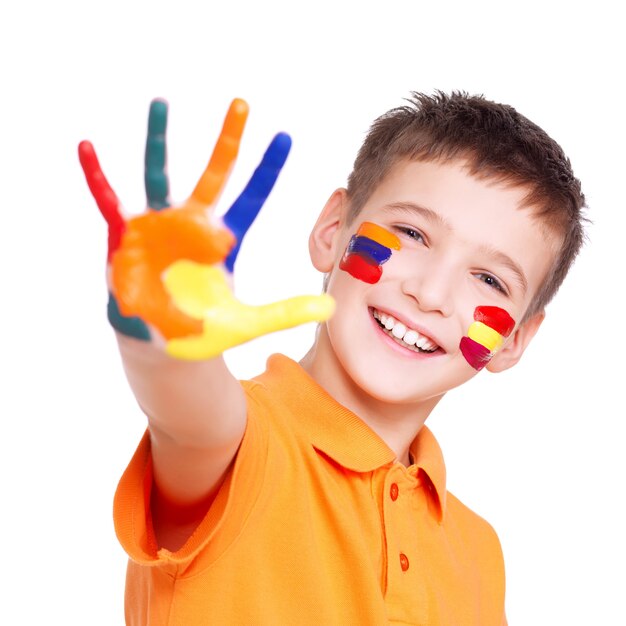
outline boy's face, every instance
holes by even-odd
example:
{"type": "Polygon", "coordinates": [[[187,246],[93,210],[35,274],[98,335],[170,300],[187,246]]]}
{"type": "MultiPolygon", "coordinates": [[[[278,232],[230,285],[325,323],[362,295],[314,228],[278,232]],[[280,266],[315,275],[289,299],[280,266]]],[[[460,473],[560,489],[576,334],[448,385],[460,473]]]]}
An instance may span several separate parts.
{"type": "Polygon", "coordinates": [[[529,304],[547,274],[559,243],[533,216],[530,209],[520,207],[527,190],[469,176],[461,161],[446,164],[408,161],[397,164],[372,195],[357,218],[349,226],[344,222],[348,206],[344,190],[335,192],[322,213],[311,236],[311,253],[316,268],[329,273],[328,291],[337,301],[337,311],[322,329],[321,349],[325,351],[326,368],[336,368],[338,378],[350,379],[372,398],[394,403],[417,402],[435,399],[478,373],[460,348],[462,338],[468,334],[477,307],[499,307],[516,322],[515,328],[486,366],[494,372],[509,368],[517,362],[542,320],[542,313],[520,325],[529,304]],[[369,283],[359,277],[361,271],[347,271],[344,255],[349,242],[365,221],[376,224],[397,237],[401,247],[379,266],[382,272],[377,281],[369,283]],[[425,351],[406,344],[383,325],[402,324],[396,334],[415,330],[425,351]]]}

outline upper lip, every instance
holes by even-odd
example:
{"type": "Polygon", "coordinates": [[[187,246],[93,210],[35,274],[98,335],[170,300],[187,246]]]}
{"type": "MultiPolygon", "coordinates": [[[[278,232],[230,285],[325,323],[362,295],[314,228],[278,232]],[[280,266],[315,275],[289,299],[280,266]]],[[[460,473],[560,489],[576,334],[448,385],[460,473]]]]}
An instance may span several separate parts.
{"type": "Polygon", "coordinates": [[[443,351],[446,352],[442,342],[439,338],[428,329],[415,321],[410,319],[401,313],[390,309],[376,306],[372,306],[373,309],[391,316],[409,328],[414,330],[434,343],[443,351]]]}

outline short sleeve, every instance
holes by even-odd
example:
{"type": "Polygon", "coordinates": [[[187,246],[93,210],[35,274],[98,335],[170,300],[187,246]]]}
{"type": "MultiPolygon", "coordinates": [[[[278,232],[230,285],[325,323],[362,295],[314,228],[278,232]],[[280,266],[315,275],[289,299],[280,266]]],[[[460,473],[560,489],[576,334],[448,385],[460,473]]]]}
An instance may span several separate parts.
{"type": "Polygon", "coordinates": [[[221,555],[238,535],[254,507],[262,486],[266,469],[269,429],[267,410],[251,391],[255,383],[245,383],[244,387],[247,399],[247,424],[241,444],[231,468],[205,517],[184,545],[176,552],[158,548],[152,529],[150,509],[150,494],[152,482],[152,461],[149,431],[145,433],[119,483],[114,497],[114,520],[117,537],[130,559],[138,564],[152,566],[169,564],[187,567],[206,567],[221,555]]]}

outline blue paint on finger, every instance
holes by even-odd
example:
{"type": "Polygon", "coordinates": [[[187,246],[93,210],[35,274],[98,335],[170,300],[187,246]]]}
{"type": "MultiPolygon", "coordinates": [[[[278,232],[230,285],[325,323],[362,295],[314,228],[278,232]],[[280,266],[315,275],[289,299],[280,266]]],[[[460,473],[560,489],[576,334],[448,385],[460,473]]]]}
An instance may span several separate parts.
{"type": "Polygon", "coordinates": [[[285,133],[279,133],[274,137],[257,168],[243,191],[224,216],[223,221],[236,237],[236,243],[225,261],[226,270],[232,272],[244,237],[270,193],[287,158],[291,147],[291,137],[285,133]]]}
{"type": "Polygon", "coordinates": [[[153,210],[160,210],[170,206],[169,195],[169,181],[166,171],[166,147],[167,103],[162,100],[153,100],[150,105],[145,156],[145,171],[144,180],[148,207],[153,210]]]}

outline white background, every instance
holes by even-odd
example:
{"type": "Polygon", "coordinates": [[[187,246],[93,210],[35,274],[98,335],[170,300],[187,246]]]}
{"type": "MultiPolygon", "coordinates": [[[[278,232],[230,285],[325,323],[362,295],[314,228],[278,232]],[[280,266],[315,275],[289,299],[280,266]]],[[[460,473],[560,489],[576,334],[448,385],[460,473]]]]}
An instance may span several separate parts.
{"type": "MultiPolygon", "coordinates": [[[[114,536],[111,511],[114,488],[146,424],[128,388],[105,316],[105,225],[85,185],[76,155],[77,142],[87,137],[96,144],[105,173],[130,212],[142,210],[142,160],[149,100],[157,95],[170,100],[169,159],[173,199],[184,200],[204,167],[232,96],[247,98],[252,108],[238,164],[220,205],[222,211],[240,190],[276,130],[290,131],[295,145],[275,191],[249,234],[238,263],[237,292],[241,299],[256,304],[300,293],[318,293],[322,281],[308,261],[306,239],[319,210],[334,188],[345,184],[354,156],[371,120],[415,91],[462,89],[513,105],[556,138],[570,157],[589,201],[589,242],[556,299],[538,336],[517,368],[500,375],[483,374],[444,399],[428,422],[446,452],[450,490],[497,527],[507,563],[507,610],[511,626],[626,624],[624,512],[624,269],[624,54],[622,22],[603,1],[576,8],[574,3],[436,2],[205,2],[71,2],[18,2],[0,12],[0,214],[2,373],[0,380],[3,612],[10,624],[121,624],[126,559],[114,536]]],[[[227,358],[240,378],[261,372],[267,355],[277,350],[299,359],[312,339],[313,325],[267,337],[232,351],[227,358]]]]}

